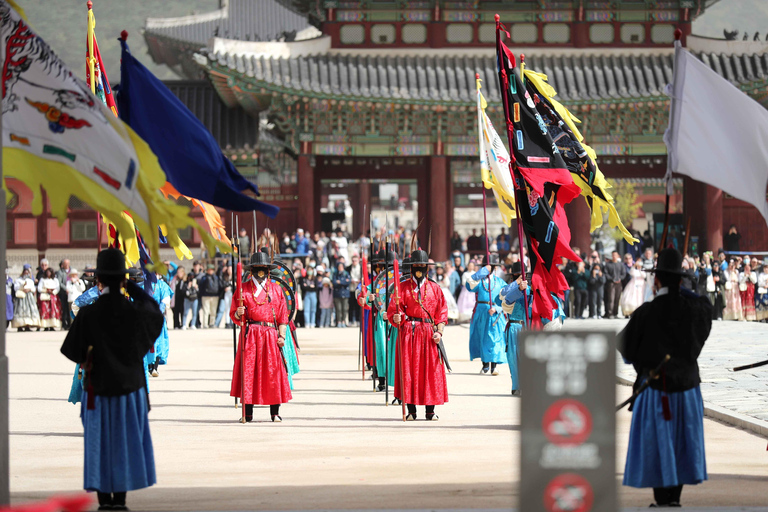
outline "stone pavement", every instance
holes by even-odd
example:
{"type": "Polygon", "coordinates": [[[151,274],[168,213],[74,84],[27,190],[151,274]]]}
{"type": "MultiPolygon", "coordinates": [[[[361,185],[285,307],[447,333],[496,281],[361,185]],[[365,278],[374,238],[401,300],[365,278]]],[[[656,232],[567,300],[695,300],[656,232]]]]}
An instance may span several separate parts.
{"type": "MultiPolygon", "coordinates": [[[[171,331],[170,362],[150,384],[152,408],[150,419],[158,476],[157,486],[129,494],[129,506],[135,510],[175,510],[510,509],[518,504],[520,400],[511,396],[508,368],[498,377],[478,375],[479,363],[468,361],[468,331],[464,326],[447,328],[445,343],[455,373],[448,376],[450,403],[439,407],[440,422],[401,422],[399,407],[385,406],[383,395],[371,392],[371,381],[362,381],[357,366],[358,333],[356,329],[300,330],[302,372],[297,375],[293,400],[281,410],[283,424],[269,423],[267,409],[257,408],[254,423],[241,425],[229,391],[233,354],[231,330],[171,331]]],[[[13,333],[7,335],[10,370],[11,491],[14,502],[42,499],[57,493],[77,492],[82,486],[83,439],[78,407],[66,402],[75,367],[58,352],[65,333],[13,333]]],[[[683,503],[696,507],[756,507],[768,505],[765,439],[711,420],[705,420],[709,482],[683,491],[683,503]]],[[[617,414],[617,486],[622,507],[646,507],[651,501],[650,490],[621,487],[631,414],[625,411],[617,414]]],[[[629,396],[628,386],[617,386],[617,402],[629,396]]]]}
{"type": "MultiPolygon", "coordinates": [[[[715,321],[711,333],[698,360],[702,382],[701,388],[707,416],[749,430],[768,438],[768,366],[737,372],[731,371],[735,367],[768,359],[768,324],[749,322],[715,321]]],[[[567,321],[567,328],[582,330],[605,329],[621,330],[626,324],[626,319],[613,320],[589,320],[567,321]]],[[[622,383],[633,383],[636,375],[631,365],[627,365],[619,358],[617,362],[617,376],[622,383]]]]}

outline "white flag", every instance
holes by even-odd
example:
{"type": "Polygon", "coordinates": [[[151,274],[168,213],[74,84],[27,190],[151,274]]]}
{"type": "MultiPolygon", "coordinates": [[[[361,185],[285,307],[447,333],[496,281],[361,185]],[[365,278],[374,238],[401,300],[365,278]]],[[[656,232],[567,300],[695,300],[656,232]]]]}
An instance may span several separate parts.
{"type": "Polygon", "coordinates": [[[768,185],[768,111],[686,50],[676,41],[675,49],[674,82],[667,88],[671,97],[670,122],[664,138],[668,151],[667,185],[671,185],[672,172],[683,174],[717,188],[756,207],[768,223],[768,203],[765,198],[768,185]]]}

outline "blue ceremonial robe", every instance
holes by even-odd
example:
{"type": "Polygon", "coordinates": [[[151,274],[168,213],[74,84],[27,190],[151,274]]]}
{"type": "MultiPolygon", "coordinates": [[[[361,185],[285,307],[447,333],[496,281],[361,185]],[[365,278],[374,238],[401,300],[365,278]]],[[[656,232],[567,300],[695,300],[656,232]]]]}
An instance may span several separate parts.
{"type": "Polygon", "coordinates": [[[507,363],[507,355],[505,350],[504,333],[506,323],[501,306],[501,300],[499,294],[506,284],[502,279],[494,275],[490,275],[487,269],[483,267],[473,275],[466,285],[467,290],[477,295],[477,300],[470,326],[470,341],[469,346],[470,360],[480,358],[483,363],[495,363],[500,364],[507,363]],[[491,315],[489,303],[493,303],[495,313],[491,315]]]}
{"type": "MultiPolygon", "coordinates": [[[[167,364],[169,352],[169,336],[166,322],[164,322],[161,334],[154,343],[154,352],[148,352],[145,357],[145,365],[153,364],[159,357],[158,363],[162,365],[167,364]]],[[[165,281],[159,279],[153,286],[153,298],[158,304],[162,313],[165,314],[166,305],[162,301],[167,298],[170,299],[174,293],[165,281]]]]}

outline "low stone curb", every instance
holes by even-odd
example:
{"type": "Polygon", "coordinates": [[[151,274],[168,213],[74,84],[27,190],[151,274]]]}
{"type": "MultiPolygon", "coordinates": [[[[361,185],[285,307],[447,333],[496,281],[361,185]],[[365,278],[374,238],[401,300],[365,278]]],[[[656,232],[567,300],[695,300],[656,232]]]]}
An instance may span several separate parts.
{"type": "MultiPolygon", "coordinates": [[[[762,437],[768,438],[768,422],[764,421],[739,413],[732,411],[721,406],[716,405],[704,400],[704,412],[705,416],[718,421],[744,429],[762,437]]],[[[617,374],[617,381],[621,384],[629,386],[633,385],[634,381],[621,376],[617,374]]]]}

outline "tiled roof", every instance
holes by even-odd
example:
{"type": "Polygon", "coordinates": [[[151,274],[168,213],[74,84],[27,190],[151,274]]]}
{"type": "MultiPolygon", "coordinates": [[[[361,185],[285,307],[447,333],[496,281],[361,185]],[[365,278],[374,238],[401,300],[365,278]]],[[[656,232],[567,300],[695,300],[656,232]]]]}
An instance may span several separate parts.
{"type": "Polygon", "coordinates": [[[177,18],[162,18],[148,19],[145,28],[146,33],[189,43],[194,43],[205,46],[210,38],[215,36],[223,38],[245,41],[275,41],[285,32],[299,32],[311,26],[305,17],[288,9],[275,0],[230,0],[220,11],[177,18]]]}
{"type": "MultiPolygon", "coordinates": [[[[467,103],[475,101],[475,72],[483,79],[485,97],[492,102],[500,101],[495,58],[489,56],[459,57],[370,56],[329,54],[282,58],[217,53],[208,57],[208,66],[226,70],[252,78],[269,86],[322,96],[342,96],[348,98],[375,98],[419,102],[456,102],[467,103]]],[[[576,102],[648,98],[661,96],[663,89],[672,80],[673,58],[671,54],[619,54],[603,55],[596,53],[564,56],[526,56],[526,66],[546,74],[561,101],[576,102]]],[[[738,85],[768,79],[768,54],[744,55],[698,54],[701,59],[718,73],[738,85]]]]}

